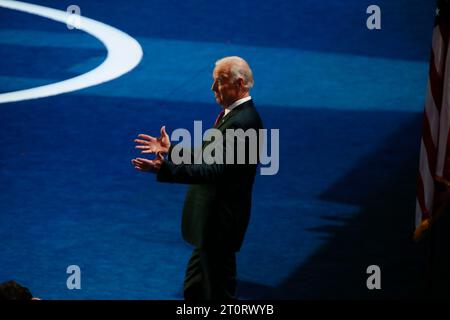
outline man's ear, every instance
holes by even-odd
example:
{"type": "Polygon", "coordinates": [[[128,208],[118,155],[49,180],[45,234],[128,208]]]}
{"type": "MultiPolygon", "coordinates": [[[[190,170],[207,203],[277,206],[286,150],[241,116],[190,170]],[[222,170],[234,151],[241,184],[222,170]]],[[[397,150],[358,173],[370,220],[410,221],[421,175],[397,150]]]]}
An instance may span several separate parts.
{"type": "Polygon", "coordinates": [[[238,80],[237,80],[239,84],[239,85],[241,88],[245,88],[245,83],[243,78],[238,78],[238,80]]]}

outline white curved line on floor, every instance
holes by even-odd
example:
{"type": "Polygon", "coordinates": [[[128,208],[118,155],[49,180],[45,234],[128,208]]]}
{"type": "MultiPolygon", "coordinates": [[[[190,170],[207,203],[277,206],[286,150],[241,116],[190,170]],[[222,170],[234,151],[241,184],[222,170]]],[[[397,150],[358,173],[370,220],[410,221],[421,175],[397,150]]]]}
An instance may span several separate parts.
{"type": "MultiPolygon", "coordinates": [[[[51,96],[83,89],[92,86],[114,79],[128,72],[138,65],[141,60],[143,55],[142,48],[136,40],[123,32],[113,27],[86,17],[80,16],[80,20],[79,29],[88,33],[100,40],[105,46],[107,50],[107,57],[99,66],[92,70],[76,77],[59,82],[33,88],[0,94],[0,103],[19,101],[51,96]]],[[[40,16],[60,22],[65,24],[69,15],[67,12],[46,7],[18,1],[6,0],[0,0],[0,7],[16,10],[40,16]]]]}

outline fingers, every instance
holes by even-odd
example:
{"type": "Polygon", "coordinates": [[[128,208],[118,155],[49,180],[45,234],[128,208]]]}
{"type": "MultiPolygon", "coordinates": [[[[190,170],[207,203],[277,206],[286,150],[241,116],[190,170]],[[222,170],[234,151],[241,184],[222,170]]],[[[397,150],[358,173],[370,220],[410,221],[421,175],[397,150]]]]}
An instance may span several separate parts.
{"type": "Polygon", "coordinates": [[[136,158],[137,162],[139,163],[151,165],[154,165],[154,160],[151,160],[143,158],[136,158]]]}
{"type": "Polygon", "coordinates": [[[167,153],[170,149],[170,145],[171,145],[169,136],[166,131],[166,127],[164,125],[161,129],[161,140],[162,146],[163,144],[166,149],[166,151],[167,153]]]}
{"type": "Polygon", "coordinates": [[[140,165],[142,164],[135,159],[132,159],[131,162],[134,167],[135,165],[135,168],[142,166],[140,165]]]}
{"type": "Polygon", "coordinates": [[[145,134],[139,134],[138,137],[146,140],[151,142],[156,141],[156,138],[153,137],[145,134]]]}
{"type": "Polygon", "coordinates": [[[148,146],[136,146],[135,149],[139,149],[143,151],[140,152],[144,154],[149,154],[156,153],[156,149],[153,148],[148,146]]]}
{"type": "Polygon", "coordinates": [[[142,171],[142,169],[140,165],[139,165],[135,159],[132,159],[131,162],[135,169],[140,170],[138,171],[142,171]]]}
{"type": "Polygon", "coordinates": [[[136,159],[132,159],[131,161],[135,169],[142,172],[147,172],[152,170],[152,167],[147,164],[141,160],[136,159]]]}
{"type": "Polygon", "coordinates": [[[137,143],[146,145],[150,142],[149,141],[137,139],[135,139],[134,142],[137,143]]]}
{"type": "Polygon", "coordinates": [[[135,150],[136,149],[144,150],[140,152],[142,153],[156,153],[156,149],[153,148],[149,146],[135,146],[135,150]]]}
{"type": "Polygon", "coordinates": [[[141,158],[136,158],[132,160],[132,164],[136,165],[137,166],[141,166],[141,167],[146,165],[151,164],[151,160],[149,160],[141,158]]]}
{"type": "Polygon", "coordinates": [[[144,172],[150,172],[157,173],[159,170],[161,166],[163,160],[163,156],[159,153],[156,158],[153,160],[151,160],[143,158],[136,158],[131,160],[132,165],[139,171],[144,172]]]}
{"type": "Polygon", "coordinates": [[[138,148],[140,147],[134,147],[137,149],[144,149],[140,152],[143,154],[153,154],[158,153],[155,149],[148,147],[144,147],[138,148]]]}
{"type": "Polygon", "coordinates": [[[149,153],[153,151],[158,151],[158,147],[159,147],[163,144],[170,144],[169,136],[168,135],[166,131],[165,126],[162,126],[160,130],[161,134],[162,135],[158,138],[153,137],[145,134],[139,134],[138,137],[142,139],[135,139],[134,142],[140,146],[136,146],[136,149],[146,150],[150,151],[146,153],[149,153]],[[152,149],[154,150],[149,150],[152,149]]]}
{"type": "Polygon", "coordinates": [[[133,140],[137,143],[138,143],[142,144],[140,145],[135,146],[135,149],[143,150],[140,152],[145,154],[148,153],[155,153],[156,150],[153,145],[152,147],[150,144],[152,143],[147,141],[137,139],[133,140]]]}
{"type": "Polygon", "coordinates": [[[161,129],[161,136],[168,136],[167,132],[166,131],[165,126],[162,126],[161,129]]]}
{"type": "Polygon", "coordinates": [[[153,167],[157,165],[163,158],[162,159],[159,155],[158,158],[154,160],[151,160],[143,158],[136,158],[131,160],[132,164],[136,166],[143,167],[153,167]]]}

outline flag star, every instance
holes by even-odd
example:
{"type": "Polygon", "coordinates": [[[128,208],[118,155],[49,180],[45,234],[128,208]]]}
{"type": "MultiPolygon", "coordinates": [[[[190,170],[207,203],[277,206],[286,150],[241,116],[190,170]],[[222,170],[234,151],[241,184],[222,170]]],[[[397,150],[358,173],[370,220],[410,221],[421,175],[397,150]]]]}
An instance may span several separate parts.
{"type": "Polygon", "coordinates": [[[436,10],[436,16],[439,16],[440,10],[438,7],[436,10]]]}

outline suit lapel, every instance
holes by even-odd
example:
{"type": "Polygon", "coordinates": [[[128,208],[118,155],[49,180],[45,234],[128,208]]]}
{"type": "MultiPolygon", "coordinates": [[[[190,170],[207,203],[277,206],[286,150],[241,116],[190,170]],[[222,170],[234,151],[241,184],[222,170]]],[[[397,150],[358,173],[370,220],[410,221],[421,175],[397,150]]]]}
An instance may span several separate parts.
{"type": "MultiPolygon", "coordinates": [[[[250,100],[236,107],[227,114],[228,115],[223,116],[219,123],[215,128],[216,129],[221,130],[221,128],[224,128],[226,123],[232,118],[238,114],[243,108],[249,107],[253,104],[252,100],[250,100]]],[[[212,141],[203,141],[202,145],[202,149],[203,149],[212,141]]]]}
{"type": "Polygon", "coordinates": [[[232,110],[220,120],[218,125],[215,128],[220,130],[221,126],[222,127],[232,118],[237,114],[244,108],[249,106],[253,104],[252,100],[250,100],[236,107],[232,110]]]}

